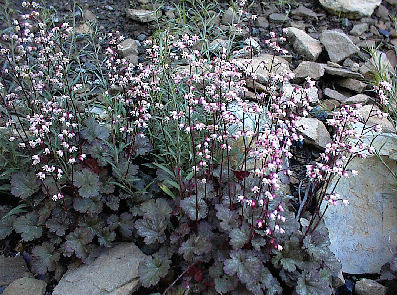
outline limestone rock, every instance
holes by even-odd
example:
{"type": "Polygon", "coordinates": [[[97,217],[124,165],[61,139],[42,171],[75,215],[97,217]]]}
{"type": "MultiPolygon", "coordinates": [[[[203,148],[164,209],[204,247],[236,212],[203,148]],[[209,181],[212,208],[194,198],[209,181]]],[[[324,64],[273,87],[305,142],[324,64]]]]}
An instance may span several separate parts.
{"type": "MultiPolygon", "coordinates": [[[[334,178],[327,190],[336,194],[349,201],[349,205],[345,206],[341,204],[334,206],[329,206],[324,216],[325,223],[328,228],[331,244],[330,248],[342,263],[342,272],[355,274],[372,273],[379,273],[381,266],[391,260],[397,241],[397,231],[395,226],[397,222],[397,200],[394,186],[395,178],[391,172],[386,168],[385,163],[393,172],[397,170],[396,162],[389,157],[393,154],[392,150],[385,151],[385,156],[381,156],[384,163],[376,156],[372,156],[365,159],[355,158],[350,162],[347,168],[358,171],[358,175],[347,179],[342,177],[336,185],[338,178],[334,178]]],[[[324,211],[325,204],[321,207],[324,211]]]]}
{"type": "Polygon", "coordinates": [[[147,10],[139,9],[127,9],[127,17],[135,21],[137,21],[143,23],[148,23],[156,20],[158,16],[157,15],[156,11],[147,10]]]}
{"type": "Polygon", "coordinates": [[[319,120],[315,118],[300,118],[296,124],[298,130],[303,136],[305,140],[319,147],[324,148],[327,144],[331,142],[331,139],[329,133],[326,128],[324,124],[319,120]]]}
{"type": "Polygon", "coordinates": [[[381,0],[319,0],[320,4],[326,9],[331,12],[337,15],[342,15],[352,19],[356,19],[365,16],[371,16],[375,8],[381,4],[381,0]]]}
{"type": "Polygon", "coordinates": [[[288,30],[287,37],[292,44],[295,50],[304,57],[309,60],[314,61],[318,58],[322,51],[322,47],[320,42],[313,38],[303,31],[293,27],[289,27],[288,30]]]}
{"type": "Polygon", "coordinates": [[[347,35],[341,32],[333,30],[326,30],[322,32],[320,39],[321,42],[324,46],[329,56],[330,60],[337,63],[354,54],[359,52],[359,48],[355,45],[353,43],[347,35]]]}
{"type": "Polygon", "coordinates": [[[17,280],[13,282],[6,288],[2,294],[5,295],[44,295],[45,293],[47,284],[44,281],[31,278],[24,277],[17,280]]]}
{"type": "Polygon", "coordinates": [[[369,279],[362,279],[357,282],[356,281],[355,290],[355,294],[358,295],[386,295],[386,287],[373,280],[369,279]]]}
{"type": "Polygon", "coordinates": [[[53,295],[128,295],[138,289],[140,284],[139,279],[138,267],[140,262],[145,259],[145,255],[141,251],[134,243],[123,243],[107,250],[91,263],[68,271],[62,278],[54,290],[53,295]]]}
{"type": "Polygon", "coordinates": [[[295,76],[295,78],[299,80],[303,79],[307,77],[311,77],[312,79],[317,80],[321,78],[324,75],[325,71],[325,64],[318,63],[307,61],[302,61],[295,70],[294,72],[295,76]]]}
{"type": "Polygon", "coordinates": [[[22,256],[8,257],[0,256],[0,286],[8,285],[17,279],[29,276],[33,276],[29,272],[25,261],[22,256]]]}
{"type": "Polygon", "coordinates": [[[344,88],[351,90],[355,92],[361,93],[367,85],[367,84],[361,81],[355,79],[349,78],[345,78],[347,79],[340,79],[336,81],[337,85],[338,85],[344,88]]]}

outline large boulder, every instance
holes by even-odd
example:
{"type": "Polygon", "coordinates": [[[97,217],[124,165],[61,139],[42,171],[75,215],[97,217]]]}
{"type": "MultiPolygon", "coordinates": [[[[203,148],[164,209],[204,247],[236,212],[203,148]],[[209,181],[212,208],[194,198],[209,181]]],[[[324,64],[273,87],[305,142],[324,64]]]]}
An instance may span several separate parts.
{"type": "Polygon", "coordinates": [[[92,263],[69,270],[62,278],[54,290],[53,295],[130,295],[140,286],[138,270],[139,263],[146,257],[136,245],[132,243],[122,243],[110,249],[108,249],[95,260],[92,263]]]}
{"type": "Polygon", "coordinates": [[[382,0],[318,0],[322,6],[333,14],[345,16],[349,18],[354,19],[360,18],[366,16],[371,16],[377,6],[381,4],[382,0]]]}
{"type": "MultiPolygon", "coordinates": [[[[397,135],[393,134],[379,134],[373,133],[366,136],[363,140],[368,143],[375,139],[373,146],[380,152],[381,158],[375,155],[364,159],[355,157],[346,168],[358,171],[358,175],[347,179],[342,177],[339,181],[337,177],[333,179],[327,191],[336,194],[349,201],[349,205],[329,206],[324,216],[324,220],[329,232],[331,244],[330,248],[341,262],[343,272],[355,274],[374,273],[379,273],[382,266],[391,260],[397,241],[397,206],[396,179],[391,171],[397,171],[396,160],[397,156],[396,151],[397,135]]],[[[362,126],[357,128],[362,131],[362,126]]],[[[325,203],[322,208],[324,211],[325,203]]]]}

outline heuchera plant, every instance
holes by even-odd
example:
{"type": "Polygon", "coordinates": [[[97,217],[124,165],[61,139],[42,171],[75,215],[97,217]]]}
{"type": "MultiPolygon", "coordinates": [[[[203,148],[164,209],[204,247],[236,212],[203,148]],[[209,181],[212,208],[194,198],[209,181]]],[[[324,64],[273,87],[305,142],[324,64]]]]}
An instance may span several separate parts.
{"type": "MultiPolygon", "coordinates": [[[[105,64],[106,75],[100,89],[102,114],[98,117],[89,112],[92,106],[87,100],[82,106],[77,104],[81,93],[87,92],[80,80],[81,69],[77,71],[77,57],[71,55],[74,33],[66,23],[56,28],[42,19],[36,10],[14,22],[13,33],[2,37],[7,46],[0,48],[2,116],[5,120],[8,143],[21,159],[28,159],[10,179],[12,195],[22,201],[29,211],[5,215],[0,224],[0,238],[4,239],[15,231],[27,245],[32,245],[32,269],[39,274],[54,272],[59,277],[63,271],[61,263],[76,258],[86,262],[95,257],[96,248],[110,246],[114,241],[133,240],[149,255],[138,267],[144,292],[163,290],[163,294],[181,294],[187,290],[193,294],[281,294],[283,289],[294,290],[299,294],[332,294],[332,282],[342,267],[330,250],[327,230],[321,220],[328,207],[343,199],[328,188],[334,177],[349,177],[357,172],[348,169],[348,163],[356,156],[363,157],[374,151],[359,138],[371,129],[358,115],[355,106],[343,106],[326,121],[333,130],[333,138],[318,162],[306,167],[310,181],[299,208],[292,207],[291,198],[283,189],[283,181],[291,173],[288,166],[293,142],[303,141],[297,130],[298,119],[308,115],[312,103],[310,95],[314,83],[308,78],[305,87],[294,87],[291,95],[285,89],[294,75],[285,69],[276,55],[286,52],[274,41],[277,35],[273,32],[265,43],[276,52],[269,63],[254,64],[252,45],[245,48],[251,58],[235,59],[225,50],[209,59],[202,57],[200,51],[194,49],[198,36],[173,36],[167,31],[146,42],[148,63],[135,67],[120,56],[120,42],[124,39],[118,34],[108,34],[105,64]],[[365,127],[358,133],[352,126],[361,121],[365,127]]],[[[255,17],[245,12],[246,2],[240,1],[239,20],[250,24],[255,17]]],[[[37,9],[37,3],[25,3],[37,9]]]]}

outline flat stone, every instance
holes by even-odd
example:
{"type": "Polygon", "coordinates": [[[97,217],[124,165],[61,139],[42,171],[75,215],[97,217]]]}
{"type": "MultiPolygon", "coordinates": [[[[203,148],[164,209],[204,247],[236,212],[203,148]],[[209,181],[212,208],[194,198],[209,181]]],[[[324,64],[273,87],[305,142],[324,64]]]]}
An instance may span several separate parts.
{"type": "Polygon", "coordinates": [[[361,93],[367,85],[367,84],[361,81],[355,79],[349,78],[345,78],[347,79],[339,79],[336,81],[337,85],[338,85],[344,88],[351,90],[355,92],[361,93]]]}
{"type": "Polygon", "coordinates": [[[338,62],[342,61],[346,58],[358,52],[359,52],[359,48],[355,45],[353,43],[349,37],[345,34],[341,32],[333,30],[326,30],[322,32],[320,39],[321,42],[324,46],[326,50],[331,61],[338,63],[338,62]]]}
{"type": "Polygon", "coordinates": [[[269,21],[273,23],[280,24],[282,24],[288,22],[289,20],[288,16],[285,14],[275,13],[273,13],[269,15],[269,21]]]}
{"type": "MultiPolygon", "coordinates": [[[[44,295],[46,290],[47,283],[41,280],[36,280],[38,279],[24,277],[14,281],[6,288],[2,294],[5,295],[44,295]]],[[[64,294],[68,294],[70,293],[66,293],[64,294]]]]}
{"type": "Polygon", "coordinates": [[[346,96],[342,94],[335,90],[329,88],[325,88],[324,91],[324,95],[329,98],[336,100],[340,102],[344,101],[348,98],[346,96]]]}
{"type": "Polygon", "coordinates": [[[347,17],[353,19],[357,19],[366,16],[371,16],[377,6],[379,6],[382,0],[319,0],[320,4],[326,9],[332,13],[338,15],[347,17]]]}
{"type": "Polygon", "coordinates": [[[390,13],[386,7],[382,5],[380,5],[377,10],[376,15],[379,18],[381,18],[385,20],[389,20],[389,15],[390,13]]]}
{"type": "Polygon", "coordinates": [[[22,256],[8,257],[0,256],[0,286],[8,285],[17,279],[29,276],[33,276],[30,273],[25,261],[22,256]]]}
{"type": "Polygon", "coordinates": [[[339,68],[327,66],[325,68],[325,73],[330,75],[348,78],[358,79],[362,79],[364,78],[362,74],[355,72],[343,68],[339,68]]]}
{"type": "Polygon", "coordinates": [[[110,249],[107,249],[93,262],[68,271],[62,278],[54,290],[53,295],[129,295],[140,287],[138,269],[139,263],[145,259],[146,255],[142,253],[140,249],[133,243],[122,243],[110,249]]]}
{"type": "Polygon", "coordinates": [[[296,123],[297,129],[303,136],[306,141],[319,147],[324,148],[327,144],[331,142],[331,139],[328,131],[323,123],[319,120],[315,118],[300,118],[296,123]]]}
{"type": "Polygon", "coordinates": [[[291,11],[292,15],[302,18],[307,19],[311,19],[317,21],[318,21],[318,17],[316,13],[310,9],[302,5],[299,5],[299,7],[291,11]]]}
{"type": "Polygon", "coordinates": [[[356,36],[360,36],[366,32],[369,28],[369,27],[368,23],[358,23],[360,24],[355,24],[350,32],[350,34],[356,36]]]}
{"type": "Polygon", "coordinates": [[[297,52],[308,60],[315,61],[322,52],[322,48],[321,43],[317,40],[313,38],[303,31],[293,27],[288,27],[287,37],[292,44],[294,48],[297,52]]]}
{"type": "MultiPolygon", "coordinates": [[[[127,9],[126,14],[127,12],[127,17],[135,21],[137,21],[143,23],[148,23],[156,20],[158,16],[157,15],[156,11],[147,10],[139,9],[127,9]]],[[[157,12],[160,13],[160,12],[161,11],[157,12]]]]}
{"type": "Polygon", "coordinates": [[[370,279],[362,279],[357,282],[356,281],[355,290],[355,294],[358,295],[386,295],[386,287],[375,281],[370,279]]]}
{"type": "Polygon", "coordinates": [[[341,103],[348,104],[363,104],[367,103],[370,99],[370,97],[364,94],[359,94],[349,97],[345,97],[347,98],[343,101],[341,101],[341,103]]]}
{"type": "Polygon", "coordinates": [[[297,79],[303,79],[307,77],[311,77],[313,80],[317,80],[321,78],[324,75],[325,71],[326,64],[317,63],[308,61],[302,61],[294,71],[295,77],[297,79]]]}
{"type": "Polygon", "coordinates": [[[341,262],[343,272],[352,274],[379,273],[382,266],[391,260],[397,241],[397,200],[394,189],[395,179],[392,173],[385,167],[384,162],[395,172],[397,168],[395,161],[387,157],[383,157],[384,164],[376,155],[365,159],[355,157],[346,168],[358,171],[358,175],[353,177],[340,179],[335,189],[334,187],[338,178],[333,179],[328,189],[328,193],[332,192],[349,201],[349,205],[345,206],[341,204],[334,206],[330,204],[323,218],[328,229],[331,244],[330,248],[341,262]]]}
{"type": "Polygon", "coordinates": [[[358,110],[358,112],[364,119],[368,121],[367,124],[369,126],[380,125],[382,128],[383,132],[389,132],[393,133],[397,131],[394,127],[393,123],[392,123],[386,118],[379,119],[376,115],[377,112],[381,110],[375,105],[365,105],[358,110]]]}

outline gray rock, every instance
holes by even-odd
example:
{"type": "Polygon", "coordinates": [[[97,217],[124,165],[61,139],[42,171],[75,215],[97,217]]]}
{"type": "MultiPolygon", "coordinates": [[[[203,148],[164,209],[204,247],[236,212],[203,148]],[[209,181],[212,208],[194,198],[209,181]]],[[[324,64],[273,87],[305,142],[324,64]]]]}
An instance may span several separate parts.
{"type": "Polygon", "coordinates": [[[33,276],[29,272],[25,261],[22,256],[8,257],[0,256],[0,286],[8,285],[17,279],[29,276],[33,276]]]}
{"type": "Polygon", "coordinates": [[[239,17],[238,15],[233,8],[234,7],[229,7],[224,13],[222,17],[222,24],[227,25],[237,24],[238,22],[239,17]]]}
{"type": "Polygon", "coordinates": [[[389,20],[389,14],[390,14],[388,10],[385,6],[381,5],[380,5],[377,10],[376,15],[376,16],[385,20],[389,20]]]}
{"type": "Polygon", "coordinates": [[[358,295],[386,295],[386,287],[373,280],[369,279],[362,279],[357,282],[356,281],[355,290],[355,294],[358,295]]]}
{"type": "Polygon", "coordinates": [[[325,68],[325,73],[330,75],[342,77],[347,78],[359,79],[363,79],[364,78],[362,74],[355,72],[343,68],[339,68],[327,66],[325,68]]]}
{"type": "Polygon", "coordinates": [[[339,102],[346,104],[363,104],[367,103],[370,99],[370,97],[364,94],[358,94],[350,97],[346,97],[346,100],[339,102]]]}
{"type": "Polygon", "coordinates": [[[135,21],[141,22],[142,23],[146,23],[154,21],[158,18],[157,13],[160,14],[160,11],[156,12],[156,11],[147,10],[139,9],[127,9],[127,17],[135,21]]]}
{"type": "Polygon", "coordinates": [[[345,78],[347,79],[340,79],[336,81],[337,85],[338,85],[344,88],[351,90],[355,92],[361,93],[367,85],[367,84],[361,81],[355,79],[349,78],[345,78]]]}
{"type": "Polygon", "coordinates": [[[379,70],[383,71],[386,74],[394,73],[394,70],[386,54],[380,51],[375,51],[375,52],[372,58],[368,60],[365,64],[361,66],[359,70],[361,74],[363,74],[366,78],[370,79],[373,77],[373,73],[371,72],[375,71],[375,72],[379,70]]]}
{"type": "Polygon", "coordinates": [[[145,255],[141,251],[134,243],[123,243],[107,250],[91,263],[68,271],[62,278],[54,290],[53,295],[128,295],[135,291],[140,286],[138,269],[139,263],[145,259],[145,255]]]}
{"type": "Polygon", "coordinates": [[[354,54],[359,52],[359,48],[355,45],[353,43],[347,35],[341,32],[332,30],[327,30],[322,32],[320,39],[321,42],[324,46],[330,58],[330,60],[337,63],[354,54]]]}
{"type": "Polygon", "coordinates": [[[120,50],[123,57],[126,57],[132,54],[137,55],[138,55],[139,51],[138,50],[140,44],[139,41],[131,39],[126,39],[119,45],[121,45],[121,49],[120,50]]]}
{"type": "Polygon", "coordinates": [[[366,32],[369,28],[369,27],[368,23],[358,23],[360,24],[355,24],[350,32],[350,34],[356,36],[360,36],[366,32]]]}
{"type": "Polygon", "coordinates": [[[285,14],[275,13],[273,13],[269,15],[269,21],[276,24],[282,24],[288,22],[289,20],[288,16],[285,14]]]}
{"type": "Polygon", "coordinates": [[[44,295],[46,288],[47,284],[44,281],[31,278],[24,277],[17,280],[13,282],[6,288],[2,294],[5,295],[44,295]]]}
{"type": "Polygon", "coordinates": [[[326,128],[324,124],[319,120],[315,118],[300,118],[296,123],[297,129],[303,136],[306,141],[319,147],[324,148],[327,144],[331,142],[331,139],[329,133],[326,128]]]}
{"type": "Polygon", "coordinates": [[[299,5],[299,7],[291,11],[292,15],[302,18],[306,19],[310,19],[318,21],[318,18],[316,13],[310,9],[302,5],[299,5]]]}
{"type": "Polygon", "coordinates": [[[214,39],[209,45],[209,49],[217,53],[220,53],[224,50],[222,49],[226,49],[230,48],[231,44],[231,42],[230,40],[218,39],[214,39]]]}
{"type": "Polygon", "coordinates": [[[386,0],[386,2],[392,5],[396,5],[397,7],[397,0],[386,0]]]}
{"type": "MultiPolygon", "coordinates": [[[[270,70],[276,74],[282,74],[286,72],[291,72],[290,70],[288,61],[279,56],[274,56],[270,54],[265,54],[263,53],[258,56],[252,57],[252,63],[246,65],[247,72],[250,73],[253,71],[257,77],[257,82],[262,83],[266,83],[268,79],[270,70]]],[[[251,61],[247,59],[238,59],[235,61],[243,64],[251,61]]],[[[248,85],[246,85],[250,88],[254,88],[248,85]]]]}
{"type": "Polygon", "coordinates": [[[288,27],[287,37],[292,44],[294,48],[297,52],[308,60],[315,61],[322,52],[322,48],[321,43],[317,40],[313,38],[303,31],[293,27],[288,27]]]}
{"type": "Polygon", "coordinates": [[[382,0],[319,0],[320,4],[326,9],[331,12],[337,15],[345,16],[349,18],[355,19],[360,18],[364,16],[371,16],[375,8],[380,5],[382,0]]]}
{"type": "Polygon", "coordinates": [[[357,46],[361,48],[375,48],[376,46],[376,41],[374,40],[362,40],[361,42],[357,43],[357,46]]]}
{"type": "Polygon", "coordinates": [[[307,77],[311,77],[312,79],[317,80],[321,78],[324,75],[325,71],[325,64],[318,63],[307,61],[302,61],[294,71],[295,77],[295,78],[299,80],[303,79],[307,77]]]}
{"type": "Polygon", "coordinates": [[[375,105],[365,105],[358,110],[358,112],[364,119],[368,121],[367,124],[368,126],[379,125],[382,127],[383,132],[393,133],[397,132],[393,124],[386,118],[379,119],[375,114],[380,111],[378,107],[375,105]]]}
{"type": "Polygon", "coordinates": [[[329,98],[334,99],[340,102],[342,102],[346,100],[347,98],[346,96],[342,94],[335,90],[329,88],[325,88],[324,91],[324,95],[329,98]]]}
{"type": "MultiPolygon", "coordinates": [[[[397,200],[393,187],[395,179],[392,173],[384,167],[386,163],[393,172],[397,170],[396,162],[387,157],[383,157],[384,164],[376,155],[365,159],[354,158],[346,168],[358,171],[358,175],[348,179],[344,178],[340,179],[335,189],[334,188],[338,178],[333,179],[327,193],[334,193],[349,201],[349,205],[345,206],[341,204],[334,206],[329,206],[324,216],[324,220],[329,232],[331,244],[330,248],[342,263],[342,272],[358,274],[371,273],[379,273],[381,266],[391,260],[397,241],[397,200]]],[[[324,211],[325,204],[321,207],[324,211]]]]}
{"type": "Polygon", "coordinates": [[[89,22],[97,23],[96,22],[97,20],[95,15],[90,10],[86,9],[83,12],[83,17],[84,21],[89,22]]]}

